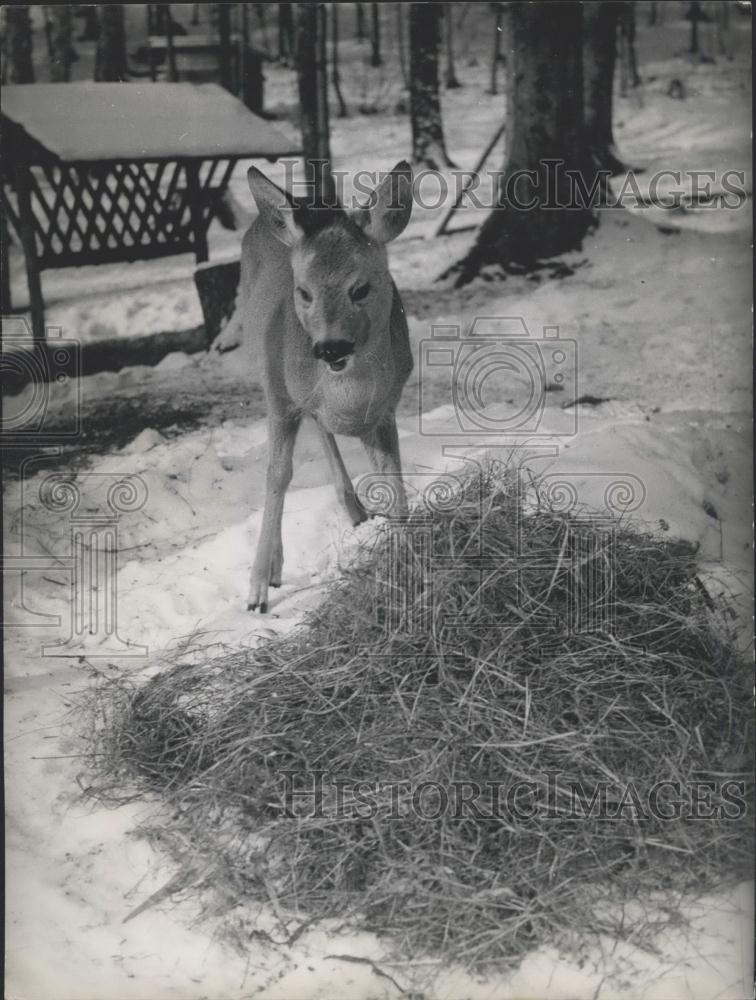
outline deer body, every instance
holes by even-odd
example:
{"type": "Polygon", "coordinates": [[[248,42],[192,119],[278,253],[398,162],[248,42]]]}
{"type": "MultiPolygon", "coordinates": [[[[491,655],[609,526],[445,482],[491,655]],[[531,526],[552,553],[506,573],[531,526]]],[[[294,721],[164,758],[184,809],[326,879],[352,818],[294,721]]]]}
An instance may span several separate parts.
{"type": "Polygon", "coordinates": [[[285,493],[291,480],[294,443],[303,416],[315,419],[336,485],[337,495],[354,525],[365,519],[333,435],[361,437],[375,470],[391,476],[400,511],[405,505],[394,411],[413,365],[407,325],[399,294],[388,271],[385,243],[404,229],[411,210],[411,176],[408,165],[400,164],[374,194],[375,205],[350,216],[342,211],[308,213],[252,167],[248,177],[260,214],[247,232],[242,243],[241,284],[236,314],[230,322],[241,325],[253,369],[261,378],[267,402],[269,450],[264,514],[251,576],[248,609],[267,611],[268,587],[280,585],[283,556],[281,523],[285,493]]]}

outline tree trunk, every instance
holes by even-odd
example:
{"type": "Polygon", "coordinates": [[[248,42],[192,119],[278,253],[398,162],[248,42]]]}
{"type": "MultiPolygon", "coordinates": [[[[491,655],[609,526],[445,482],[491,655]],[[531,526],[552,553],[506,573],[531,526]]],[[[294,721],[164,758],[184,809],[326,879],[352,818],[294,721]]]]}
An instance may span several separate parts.
{"type": "Polygon", "coordinates": [[[355,3],[356,29],[356,38],[360,41],[364,40],[365,36],[364,7],[362,3],[355,3]]]}
{"type": "Polygon", "coordinates": [[[535,268],[540,260],[579,248],[587,231],[597,220],[589,207],[595,176],[584,141],[581,6],[578,2],[530,3],[520,1],[510,4],[511,45],[513,52],[509,73],[508,132],[510,137],[508,159],[499,180],[498,203],[480,229],[477,240],[467,257],[451,271],[458,271],[457,286],[467,283],[487,264],[495,263],[518,270],[535,268]]]}
{"type": "Polygon", "coordinates": [[[698,26],[701,15],[701,3],[693,1],[690,5],[687,17],[690,21],[691,25],[691,38],[689,51],[691,55],[698,55],[700,52],[698,26]]]}
{"type": "Polygon", "coordinates": [[[409,83],[405,38],[404,17],[404,2],[399,2],[394,4],[395,8],[397,35],[397,43],[398,57],[404,89],[408,89],[409,83]]]}
{"type": "MultiPolygon", "coordinates": [[[[267,56],[271,56],[271,46],[269,37],[265,3],[257,3],[253,4],[262,37],[262,47],[267,56]]],[[[245,4],[243,11],[247,9],[245,4]]]]}
{"type": "Polygon", "coordinates": [[[625,0],[619,7],[619,24],[624,39],[628,73],[631,87],[636,88],[640,86],[642,81],[638,72],[635,43],[636,35],[636,21],[635,0],[625,0]]]}
{"type": "Polygon", "coordinates": [[[497,82],[498,74],[498,66],[500,58],[501,37],[502,33],[503,8],[501,3],[493,3],[495,23],[493,38],[493,48],[490,72],[490,82],[488,93],[495,96],[498,92],[497,82]]]}
{"type": "Polygon", "coordinates": [[[99,25],[99,35],[95,57],[94,79],[99,82],[124,82],[127,78],[127,70],[124,13],[123,5],[119,4],[98,5],[99,25]]]}
{"type": "Polygon", "coordinates": [[[294,54],[294,28],[293,7],[293,3],[278,3],[278,55],[279,61],[285,65],[289,65],[294,54]]]}
{"type": "Polygon", "coordinates": [[[4,10],[5,24],[3,62],[3,83],[15,84],[34,83],[35,79],[32,57],[32,32],[29,6],[6,6],[4,10]]]}
{"type": "Polygon", "coordinates": [[[76,16],[80,16],[83,18],[82,31],[77,40],[80,41],[97,41],[99,37],[99,21],[97,7],[90,5],[76,6],[76,16]]]}
{"type": "Polygon", "coordinates": [[[616,59],[616,43],[619,9],[614,0],[587,0],[583,4],[583,59],[585,126],[586,141],[597,169],[610,170],[613,174],[621,172],[625,169],[615,152],[612,121],[613,87],[616,59]]]}
{"type": "Polygon", "coordinates": [[[715,6],[716,30],[716,35],[717,47],[720,54],[731,58],[730,48],[728,42],[730,14],[729,5],[725,2],[721,2],[715,6]]]}
{"type": "Polygon", "coordinates": [[[339,107],[338,114],[340,118],[344,118],[348,116],[348,110],[344,100],[341,88],[338,51],[339,37],[339,18],[338,3],[331,3],[332,51],[332,81],[339,107]]]}
{"type": "Polygon", "coordinates": [[[379,3],[371,3],[371,57],[370,64],[374,67],[379,67],[382,65],[379,8],[379,3]]]}
{"type": "Polygon", "coordinates": [[[166,41],[166,51],[167,77],[169,82],[178,82],[178,74],[174,44],[174,22],[171,15],[170,6],[166,5],[164,9],[161,6],[163,23],[161,34],[164,34],[166,41]]]}
{"type": "Polygon", "coordinates": [[[456,76],[454,63],[453,40],[453,3],[447,3],[443,5],[444,19],[444,25],[446,49],[446,62],[445,85],[447,89],[455,89],[461,86],[456,76]]]}
{"type": "Polygon", "coordinates": [[[52,29],[50,20],[49,7],[45,5],[42,9],[43,11],[43,24],[48,56],[48,61],[52,61],[52,42],[51,35],[52,29]]]}
{"type": "Polygon", "coordinates": [[[297,4],[297,67],[303,154],[308,181],[312,195],[308,200],[315,205],[334,204],[335,192],[330,167],[330,148],[327,79],[325,6],[320,3],[297,4]]]}
{"type": "Polygon", "coordinates": [[[66,4],[51,5],[47,10],[50,28],[49,38],[50,50],[50,78],[52,82],[68,82],[70,78],[70,68],[74,55],[72,44],[72,13],[71,6],[66,4]]]}
{"type": "Polygon", "coordinates": [[[231,6],[227,3],[217,3],[215,7],[219,42],[219,80],[222,87],[230,92],[234,92],[234,82],[232,78],[231,26],[231,6]]]}
{"type": "Polygon", "coordinates": [[[442,5],[438,3],[411,3],[409,29],[410,57],[410,110],[412,134],[412,159],[415,164],[437,171],[441,166],[454,167],[446,151],[442,122],[438,81],[438,57],[440,21],[442,16],[442,5]]]}

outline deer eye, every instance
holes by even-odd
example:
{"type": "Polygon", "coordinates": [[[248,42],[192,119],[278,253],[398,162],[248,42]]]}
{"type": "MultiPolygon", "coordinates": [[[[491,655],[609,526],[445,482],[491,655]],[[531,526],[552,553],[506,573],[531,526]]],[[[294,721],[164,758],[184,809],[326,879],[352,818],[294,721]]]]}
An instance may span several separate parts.
{"type": "Polygon", "coordinates": [[[298,294],[303,301],[308,304],[312,302],[312,296],[310,292],[301,286],[297,286],[296,290],[298,294]]]}
{"type": "Polygon", "coordinates": [[[367,297],[370,291],[370,283],[365,283],[354,288],[350,293],[351,297],[354,302],[364,301],[367,297]]]}

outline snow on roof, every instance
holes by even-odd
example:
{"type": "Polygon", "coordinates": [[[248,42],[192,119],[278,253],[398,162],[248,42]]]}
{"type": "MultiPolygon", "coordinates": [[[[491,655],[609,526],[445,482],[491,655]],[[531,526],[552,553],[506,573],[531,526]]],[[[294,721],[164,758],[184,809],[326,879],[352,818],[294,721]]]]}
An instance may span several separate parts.
{"type": "Polygon", "coordinates": [[[63,161],[159,159],[226,156],[275,158],[298,154],[298,144],[265,120],[253,114],[235,97],[216,84],[164,83],[81,83],[16,85],[4,87],[2,94],[2,114],[25,130],[30,136],[63,161]]]}

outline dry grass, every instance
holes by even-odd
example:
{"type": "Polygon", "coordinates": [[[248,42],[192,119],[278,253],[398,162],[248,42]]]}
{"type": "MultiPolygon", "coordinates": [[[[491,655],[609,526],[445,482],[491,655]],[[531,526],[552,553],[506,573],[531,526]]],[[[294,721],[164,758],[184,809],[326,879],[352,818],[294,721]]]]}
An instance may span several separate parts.
{"type": "Polygon", "coordinates": [[[750,676],[728,636],[725,609],[716,608],[697,579],[694,550],[615,524],[613,557],[605,533],[545,510],[525,516],[511,480],[493,475],[482,485],[470,481],[454,510],[413,514],[407,526],[381,529],[370,551],[335,584],[302,627],[251,652],[203,646],[201,637],[178,648],[160,673],[138,686],[121,681],[103,684],[89,704],[91,791],[105,802],[158,792],[160,840],[180,858],[201,864],[208,881],[237,901],[267,899],[289,928],[313,918],[335,917],[391,936],[397,948],[416,954],[435,951],[473,966],[517,961],[528,949],[578,934],[643,930],[601,900],[627,901],[661,890],[672,893],[711,888],[750,869],[750,819],[727,819],[721,782],[746,780],[752,755],[750,676]],[[611,631],[582,632],[571,626],[577,583],[608,567],[614,567],[611,631]],[[648,792],[660,779],[681,783],[680,797],[668,786],[658,799],[668,813],[675,797],[690,802],[691,781],[719,782],[709,801],[719,814],[707,820],[659,817],[649,810],[648,792]],[[501,809],[483,795],[477,816],[455,798],[463,787],[501,782],[501,809]],[[413,790],[430,781],[421,802],[427,814],[440,804],[438,786],[449,795],[449,807],[436,819],[426,819],[398,789],[403,781],[413,790]],[[287,811],[286,772],[301,791],[325,771],[321,808],[303,796],[287,811]],[[604,783],[605,816],[574,809],[569,788],[578,784],[588,798],[604,783]],[[330,779],[370,783],[362,811],[346,791],[340,806],[330,779]],[[514,801],[505,796],[518,780],[529,782],[514,801]],[[430,576],[424,554],[429,543],[437,561],[430,576]],[[483,570],[470,558],[481,544],[483,570]]]}

